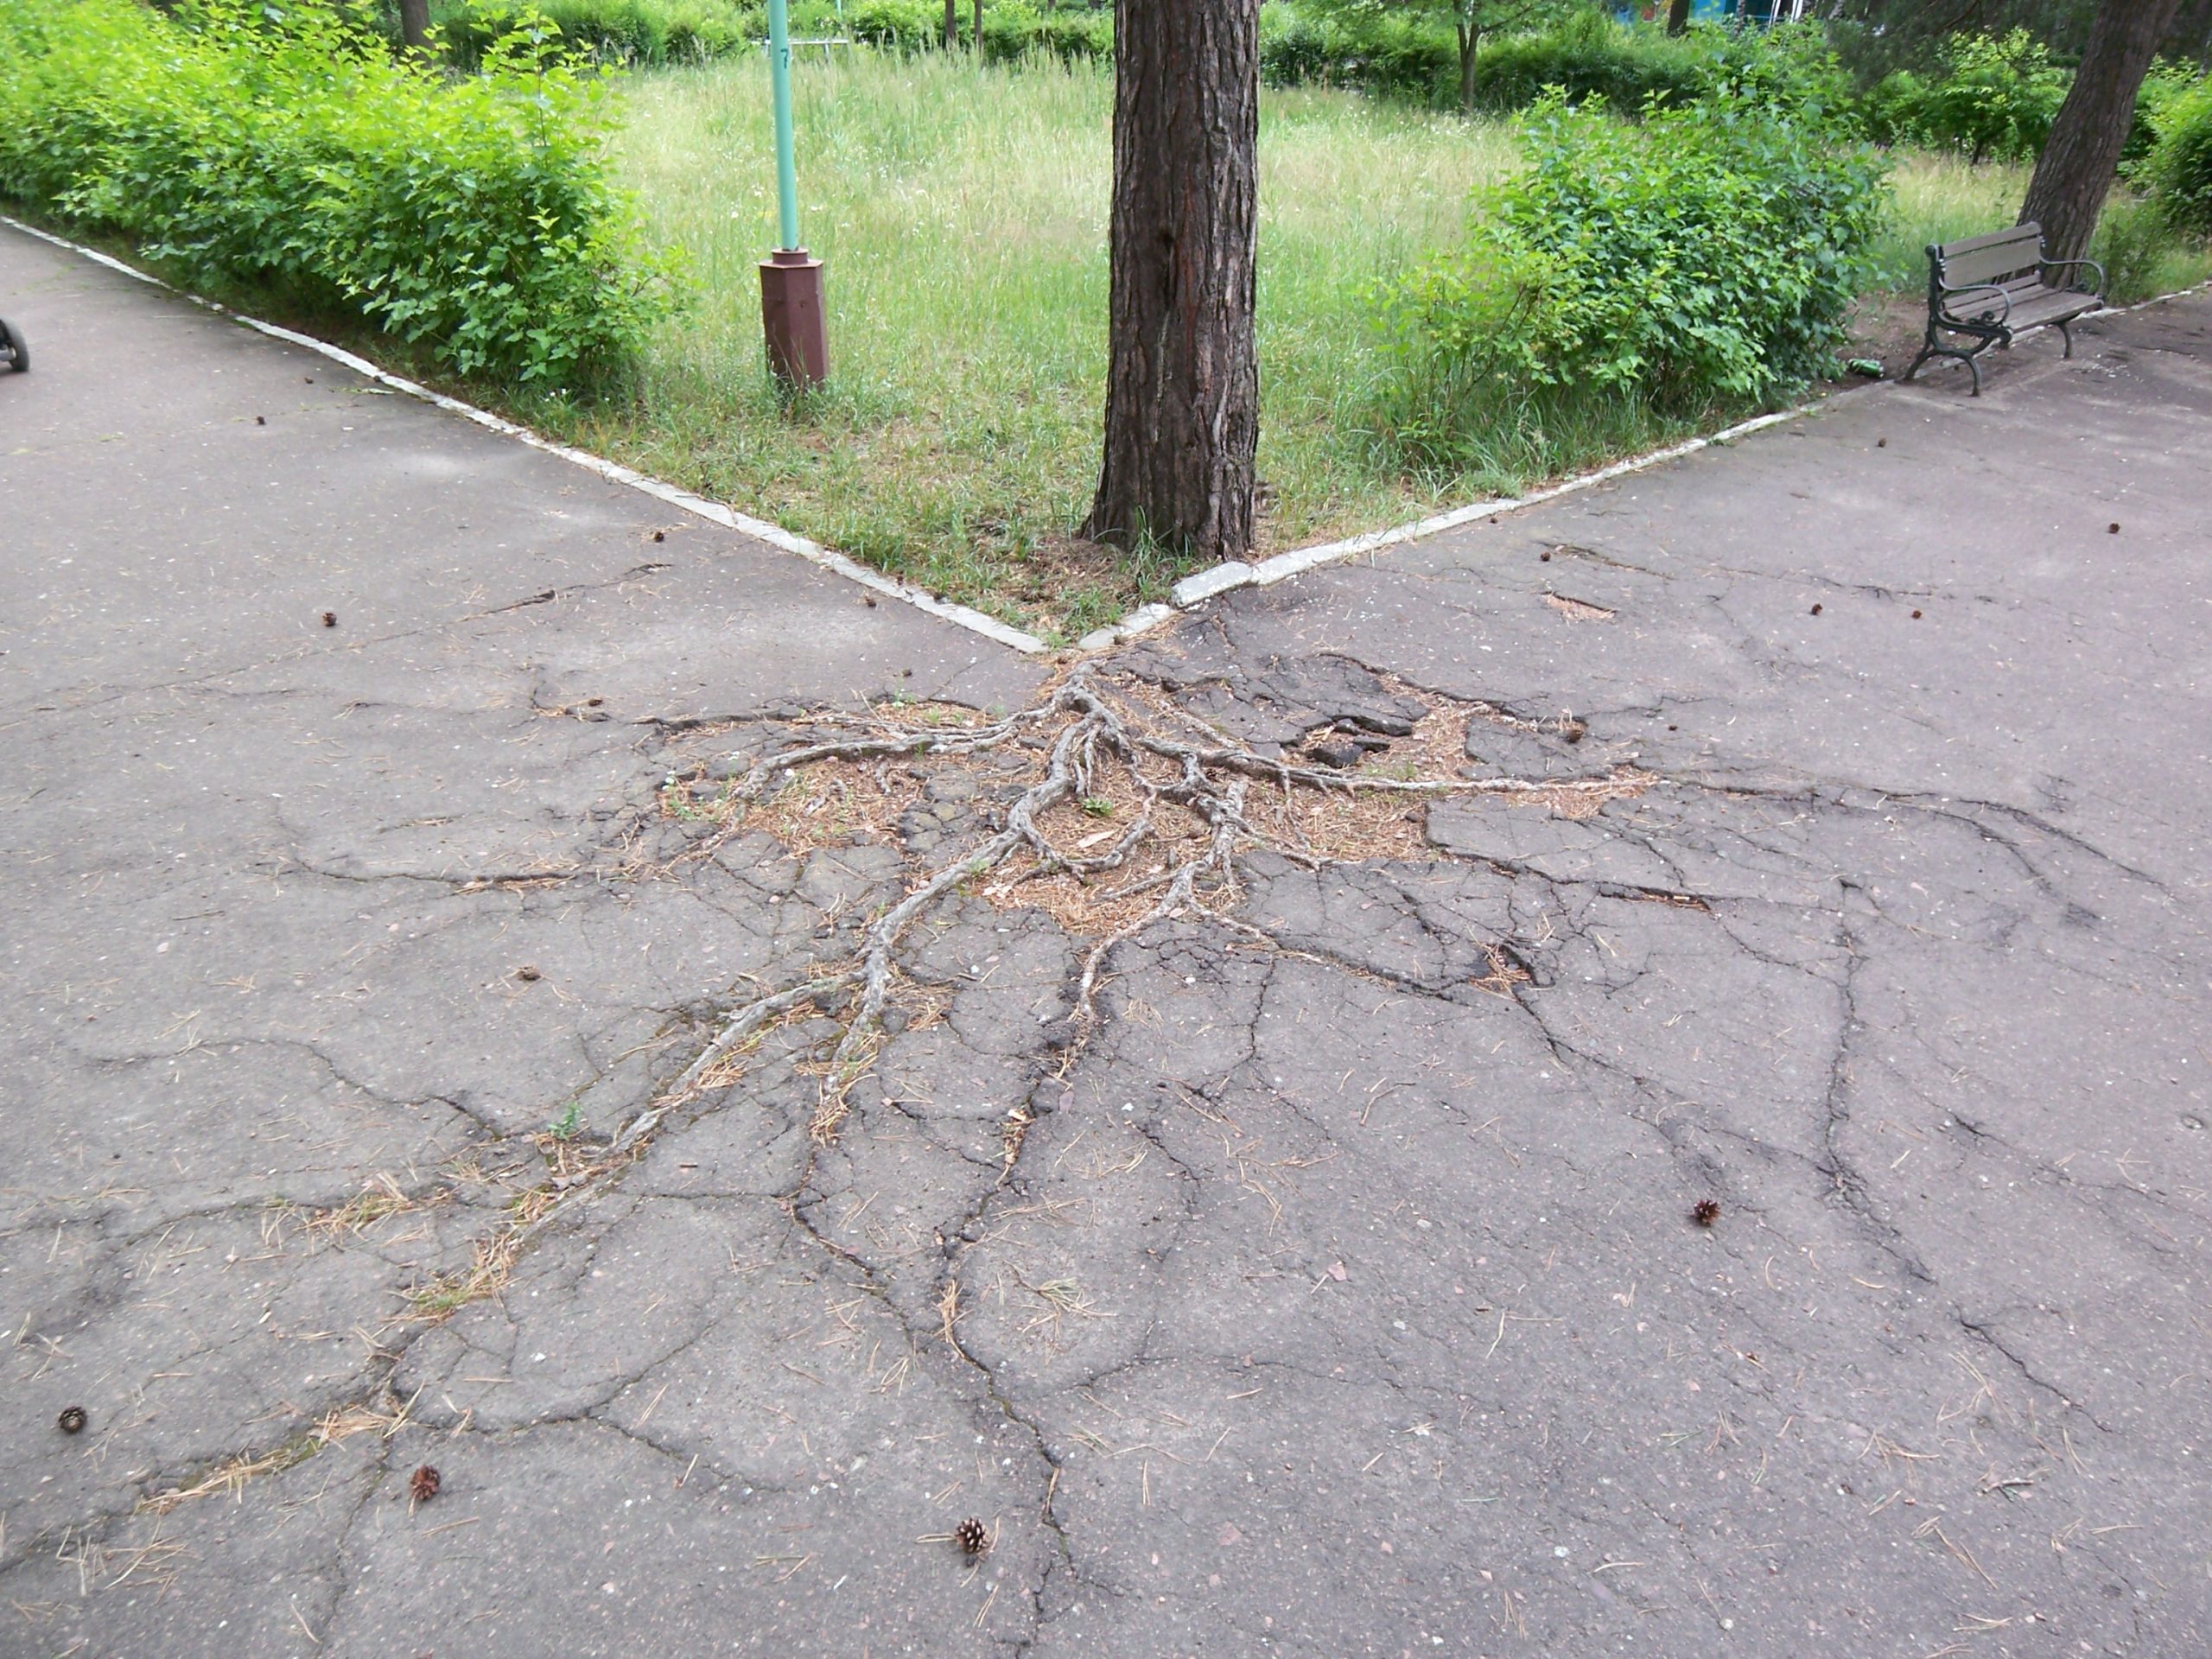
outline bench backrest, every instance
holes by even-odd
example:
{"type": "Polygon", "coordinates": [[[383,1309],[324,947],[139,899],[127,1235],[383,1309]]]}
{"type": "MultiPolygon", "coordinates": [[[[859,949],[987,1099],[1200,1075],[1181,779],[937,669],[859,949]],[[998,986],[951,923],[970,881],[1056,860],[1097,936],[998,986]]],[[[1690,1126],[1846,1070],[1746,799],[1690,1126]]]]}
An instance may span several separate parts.
{"type": "Polygon", "coordinates": [[[1931,263],[1931,273],[1939,286],[1953,289],[1983,284],[2012,287],[2024,279],[2040,283],[2043,257],[2043,239],[2039,224],[2029,223],[1944,245],[1929,245],[1926,251],[1931,263]]]}

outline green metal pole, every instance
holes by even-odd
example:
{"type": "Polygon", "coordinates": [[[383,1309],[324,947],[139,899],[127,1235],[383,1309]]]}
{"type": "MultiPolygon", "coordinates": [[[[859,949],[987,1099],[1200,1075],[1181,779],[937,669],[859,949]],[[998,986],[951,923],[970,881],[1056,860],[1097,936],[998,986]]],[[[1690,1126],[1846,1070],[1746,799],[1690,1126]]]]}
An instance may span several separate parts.
{"type": "Polygon", "coordinates": [[[760,264],[764,334],[770,370],[789,386],[800,391],[822,384],[829,372],[821,261],[810,255],[800,244],[796,183],[791,81],[791,60],[787,0],[768,0],[780,245],[760,264]]]}
{"type": "Polygon", "coordinates": [[[791,57],[787,0],[768,0],[769,42],[772,77],[780,238],[779,249],[794,250],[800,246],[797,200],[791,83],[791,57]]]}

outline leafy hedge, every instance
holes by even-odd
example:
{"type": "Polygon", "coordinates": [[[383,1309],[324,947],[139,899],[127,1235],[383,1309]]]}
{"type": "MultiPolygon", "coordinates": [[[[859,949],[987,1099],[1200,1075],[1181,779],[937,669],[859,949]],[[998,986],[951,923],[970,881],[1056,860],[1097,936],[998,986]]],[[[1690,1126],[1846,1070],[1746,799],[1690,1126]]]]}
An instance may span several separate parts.
{"type": "MultiPolygon", "coordinates": [[[[1488,36],[1477,51],[1472,92],[1478,108],[1514,111],[1531,105],[1548,88],[1560,87],[1575,101],[1599,95],[1623,111],[1637,111],[1654,99],[1679,103],[1705,96],[1724,85],[1794,106],[1811,100],[1835,107],[1848,99],[1848,79],[1816,27],[1745,29],[1699,25],[1675,37],[1651,27],[1620,26],[1599,10],[1585,9],[1546,29],[1488,36]]],[[[1328,84],[1451,108],[1459,99],[1459,47],[1453,31],[1430,14],[1338,7],[1313,11],[1276,3],[1263,9],[1261,30],[1262,73],[1277,84],[1328,84]]]]}
{"type": "Polygon", "coordinates": [[[550,60],[544,27],[509,35],[486,53],[482,75],[457,80],[396,61],[378,36],[325,8],[196,0],[168,18],[128,0],[7,0],[0,27],[0,193],[81,226],[123,234],[195,285],[255,284],[274,289],[302,310],[353,313],[406,340],[424,341],[451,370],[560,386],[635,349],[672,296],[665,269],[642,250],[629,206],[611,182],[603,147],[606,117],[596,83],[550,60]]]}
{"type": "Polygon", "coordinates": [[[2123,166],[2131,168],[2142,162],[2155,147],[2167,111],[2205,83],[2205,72],[2188,61],[2168,58],[2154,60],[2139,91],[2133,122],[2122,154],[2123,166]]]}
{"type": "MultiPolygon", "coordinates": [[[[759,0],[461,0],[438,14],[449,59],[472,67],[493,40],[511,30],[523,10],[534,10],[554,26],[569,50],[602,63],[658,65],[702,60],[753,46],[766,37],[766,13],[759,0]]],[[[987,60],[1003,63],[1040,53],[1071,60],[1112,57],[1111,10],[1077,7],[1041,12],[1026,0],[988,0],[982,49],[987,60]]],[[[790,15],[795,37],[845,38],[882,49],[917,53],[942,46],[944,11],[937,0],[794,0],[790,15]]],[[[959,0],[960,35],[963,49],[973,47],[971,0],[959,0]]],[[[386,35],[397,38],[396,9],[385,17],[386,35]]]]}
{"type": "Polygon", "coordinates": [[[1533,431],[1572,416],[1576,404],[1608,398],[1672,416],[1772,400],[1831,369],[1848,308],[1870,271],[1867,257],[1883,204],[1883,167],[1871,149],[1814,114],[1795,117],[1727,93],[1675,108],[1649,104],[1635,124],[1552,92],[1540,99],[1520,125],[1528,168],[1479,195],[1465,246],[1415,271],[1389,295],[1386,307],[1402,373],[1389,420],[1397,442],[1418,465],[1458,467],[1500,431],[1533,431]]]}
{"type": "Polygon", "coordinates": [[[2134,170],[2134,181],[2149,193],[2165,224],[2185,235],[2212,238],[2212,79],[2198,81],[2192,90],[2166,104],[2156,115],[2157,144],[2134,170]]]}
{"type": "Polygon", "coordinates": [[[1389,10],[1336,10],[1308,13],[1280,3],[1263,6],[1259,23],[1262,75],[1272,85],[1321,85],[1347,87],[1443,108],[1456,103],[1459,71],[1458,45],[1451,29],[1429,17],[1389,10]]]}
{"type": "MultiPolygon", "coordinates": [[[[597,63],[660,65],[709,60],[744,48],[764,33],[760,10],[717,0],[466,0],[435,13],[448,59],[461,67],[475,70],[499,41],[515,31],[527,10],[556,31],[564,50],[597,63]]],[[[385,19],[387,39],[398,40],[396,9],[385,19]]]]}
{"type": "MultiPolygon", "coordinates": [[[[1004,62],[1041,52],[1068,60],[1112,58],[1112,16],[1110,10],[1075,7],[1043,12],[1021,0],[988,0],[984,14],[983,54],[987,61],[1004,62]]],[[[943,45],[944,7],[929,0],[849,0],[842,13],[845,32],[857,41],[890,49],[917,53],[943,45]]],[[[960,35],[963,47],[971,46],[972,17],[969,0],[961,0],[958,8],[960,35]]],[[[825,6],[819,22],[829,25],[836,20],[825,6]]],[[[807,13],[794,11],[794,24],[807,13]]]]}
{"type": "Polygon", "coordinates": [[[1905,70],[1888,76],[1869,91],[1864,104],[1867,129],[1880,142],[1965,151],[1976,164],[1989,158],[2013,161],[2032,158],[2041,149],[2071,82],[2070,73],[2055,64],[2049,49],[2023,28],[2002,35],[1971,35],[1957,37],[1946,47],[1938,74],[1926,79],[1905,70]]]}

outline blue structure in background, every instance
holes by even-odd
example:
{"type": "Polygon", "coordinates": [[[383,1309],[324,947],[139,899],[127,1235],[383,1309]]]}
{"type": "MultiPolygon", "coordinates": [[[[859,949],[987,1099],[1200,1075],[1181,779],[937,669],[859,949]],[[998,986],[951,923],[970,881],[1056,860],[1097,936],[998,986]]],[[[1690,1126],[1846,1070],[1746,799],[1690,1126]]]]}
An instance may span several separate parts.
{"type": "MultiPolygon", "coordinates": [[[[1690,15],[1692,21],[1721,22],[1734,21],[1761,26],[1800,19],[1808,10],[1805,0],[1693,0],[1690,15]]],[[[1638,22],[1664,22],[1667,7],[1663,1],[1637,0],[1636,3],[1615,5],[1616,20],[1626,25],[1638,22]]]]}

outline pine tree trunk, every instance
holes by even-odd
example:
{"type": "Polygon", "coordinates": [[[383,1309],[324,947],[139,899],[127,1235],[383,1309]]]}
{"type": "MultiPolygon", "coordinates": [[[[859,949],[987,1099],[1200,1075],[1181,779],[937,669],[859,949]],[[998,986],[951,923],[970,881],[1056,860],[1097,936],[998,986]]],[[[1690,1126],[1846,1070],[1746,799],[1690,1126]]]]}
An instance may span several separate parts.
{"type": "Polygon", "coordinates": [[[1116,0],[1114,168],[1109,236],[1109,334],[1103,467],[1084,535],[1125,545],[1142,537],[1209,560],[1240,559],[1252,550],[1259,385],[1254,331],[1259,0],[1116,0]]]}
{"type": "Polygon", "coordinates": [[[983,46],[983,28],[984,0],[974,0],[972,45],[980,60],[983,46]]]}
{"type": "Polygon", "coordinates": [[[1473,115],[1476,107],[1478,55],[1480,41],[1480,25],[1469,16],[1464,14],[1456,21],[1459,54],[1459,99],[1462,113],[1473,115]]]}
{"type": "Polygon", "coordinates": [[[1689,20],[1691,0],[1669,0],[1664,32],[1672,36],[1678,36],[1686,33],[1689,20]]]}
{"type": "Polygon", "coordinates": [[[2047,257],[2055,260],[2079,258],[2089,243],[2131,126],[2136,97],[2149,65],[2178,8],[2178,0],[2100,0],[2079,67],[2037,162],[2020,215],[2020,222],[2037,221],[2043,227],[2047,257]]]}
{"type": "Polygon", "coordinates": [[[946,51],[950,52],[957,48],[958,41],[958,0],[944,0],[944,45],[946,51]]]}
{"type": "Polygon", "coordinates": [[[399,17],[404,46],[410,54],[421,54],[426,48],[429,27],[429,0],[399,0],[399,17]]]}

